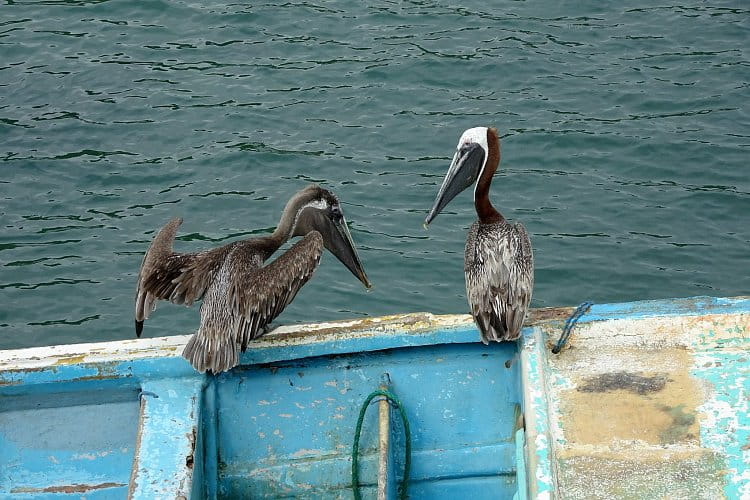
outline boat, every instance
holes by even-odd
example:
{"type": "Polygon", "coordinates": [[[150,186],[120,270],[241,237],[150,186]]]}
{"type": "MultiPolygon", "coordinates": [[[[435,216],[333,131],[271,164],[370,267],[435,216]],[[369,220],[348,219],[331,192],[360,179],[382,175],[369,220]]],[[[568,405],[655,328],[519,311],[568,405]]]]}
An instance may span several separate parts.
{"type": "Polygon", "coordinates": [[[594,305],[580,316],[566,345],[556,354],[551,353],[574,307],[532,309],[519,342],[482,345],[470,316],[421,313],[280,327],[249,346],[235,369],[218,375],[197,373],[180,355],[189,335],[0,351],[0,497],[7,498],[257,498],[352,498],[352,457],[356,457],[356,488],[363,498],[518,498],[747,498],[750,494],[750,298],[689,298],[594,305]]]}

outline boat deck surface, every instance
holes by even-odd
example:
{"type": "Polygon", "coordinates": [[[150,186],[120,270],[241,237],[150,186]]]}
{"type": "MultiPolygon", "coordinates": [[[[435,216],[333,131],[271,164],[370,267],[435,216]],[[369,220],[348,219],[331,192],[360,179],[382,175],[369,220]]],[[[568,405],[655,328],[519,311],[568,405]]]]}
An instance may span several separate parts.
{"type": "Polygon", "coordinates": [[[528,442],[537,446],[539,491],[555,498],[750,498],[750,301],[743,299],[714,299],[702,298],[593,306],[575,329],[570,344],[557,355],[550,350],[560,335],[561,325],[549,322],[536,328],[525,339],[523,355],[527,402],[526,417],[528,442]]]}
{"type": "MultiPolygon", "coordinates": [[[[237,369],[215,377],[196,373],[179,354],[190,336],[178,336],[0,352],[0,497],[49,498],[74,495],[89,498],[232,498],[244,491],[259,497],[349,498],[350,449],[358,407],[386,372],[405,405],[412,428],[412,494],[416,497],[529,498],[750,498],[750,298],[696,298],[593,305],[576,325],[568,345],[557,355],[550,352],[573,308],[533,309],[520,342],[482,346],[470,316],[421,313],[282,327],[253,343],[237,369]]],[[[365,498],[375,498],[377,412],[371,410],[363,434],[361,465],[365,498]]],[[[403,440],[394,439],[394,470],[403,465],[403,440]]]]}

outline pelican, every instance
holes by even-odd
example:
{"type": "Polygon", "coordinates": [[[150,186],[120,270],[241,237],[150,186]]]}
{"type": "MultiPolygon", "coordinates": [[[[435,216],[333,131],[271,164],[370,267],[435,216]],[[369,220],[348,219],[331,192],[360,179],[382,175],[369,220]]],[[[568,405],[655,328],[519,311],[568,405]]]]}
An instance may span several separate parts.
{"type": "Polygon", "coordinates": [[[474,203],[478,218],[469,229],[465,247],[464,266],[467,296],[473,318],[479,329],[482,342],[487,345],[490,341],[513,341],[519,337],[532,295],[534,274],[532,247],[527,232],[521,223],[511,224],[492,206],[488,197],[492,178],[499,164],[500,156],[500,145],[496,128],[477,127],[466,130],[462,135],[448,171],[425,222],[426,228],[447,204],[459,193],[476,181],[474,192],[474,203]]]}
{"type": "Polygon", "coordinates": [[[200,328],[190,339],[182,354],[197,371],[218,373],[229,370],[239,363],[239,352],[246,350],[248,342],[264,334],[268,324],[282,312],[318,267],[324,247],[336,256],[367,288],[371,287],[354,246],[338,199],[332,192],[315,185],[310,185],[296,193],[287,203],[277,227],[271,235],[232,242],[220,247],[196,253],[174,253],[172,247],[176,233],[183,220],[179,218],[171,219],[154,238],[143,259],[139,273],[135,302],[135,317],[136,335],[140,337],[144,322],[155,308],[157,299],[188,305],[202,298],[200,328]],[[264,265],[265,261],[288,240],[296,235],[302,238],[272,262],[264,265]]]}

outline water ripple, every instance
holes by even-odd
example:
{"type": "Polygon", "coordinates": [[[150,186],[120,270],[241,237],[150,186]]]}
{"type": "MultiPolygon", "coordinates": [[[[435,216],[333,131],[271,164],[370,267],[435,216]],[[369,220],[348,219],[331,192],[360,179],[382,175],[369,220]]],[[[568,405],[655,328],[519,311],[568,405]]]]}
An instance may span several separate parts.
{"type": "Polygon", "coordinates": [[[98,284],[98,281],[87,279],[80,279],[61,278],[51,281],[32,284],[19,282],[6,284],[0,284],[0,289],[11,288],[17,288],[27,290],[33,290],[42,287],[50,287],[58,285],[96,284],[98,284]]]}
{"type": "MultiPolygon", "coordinates": [[[[493,203],[510,219],[523,222],[532,236],[537,264],[534,306],[655,298],[706,293],[725,295],[748,294],[750,282],[735,271],[748,253],[750,186],[746,163],[750,139],[748,98],[747,6],[729,2],[662,5],[641,1],[624,6],[514,2],[497,9],[476,1],[457,3],[383,1],[376,4],[305,2],[234,3],[211,0],[199,3],[66,0],[6,1],[0,21],[0,161],[3,165],[0,249],[0,300],[14,306],[3,312],[0,325],[15,333],[0,339],[0,348],[132,337],[132,294],[139,263],[155,232],[173,216],[188,220],[178,235],[177,251],[195,251],[271,231],[290,195],[311,181],[333,189],[341,199],[363,262],[376,289],[367,295],[335,258],[324,258],[319,271],[282,316],[282,323],[423,310],[439,313],[466,312],[462,259],[466,229],[476,217],[469,190],[457,196],[427,233],[420,227],[451,159],[460,130],[477,125],[497,125],[502,139],[502,163],[492,188],[493,203]]],[[[150,331],[161,334],[185,333],[196,328],[198,312],[164,305],[151,319],[150,331]]]]}
{"type": "Polygon", "coordinates": [[[64,325],[68,325],[77,326],[89,321],[94,320],[100,319],[101,315],[97,314],[89,316],[76,320],[61,319],[57,320],[50,320],[39,322],[29,322],[27,326],[45,326],[64,325]]]}
{"type": "Polygon", "coordinates": [[[12,267],[15,266],[24,266],[35,265],[43,262],[45,266],[51,267],[55,267],[60,265],[59,261],[70,259],[79,259],[83,257],[72,255],[65,255],[67,256],[53,257],[44,257],[37,259],[33,260],[21,261],[15,261],[4,264],[4,266],[12,267]]]}

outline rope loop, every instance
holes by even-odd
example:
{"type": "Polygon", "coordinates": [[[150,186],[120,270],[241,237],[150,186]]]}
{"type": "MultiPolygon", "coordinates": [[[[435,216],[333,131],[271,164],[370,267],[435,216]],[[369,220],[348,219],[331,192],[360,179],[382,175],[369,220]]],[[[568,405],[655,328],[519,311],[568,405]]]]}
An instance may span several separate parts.
{"type": "Polygon", "coordinates": [[[567,342],[574,326],[579,320],[591,307],[594,303],[586,301],[580,304],[568,318],[565,323],[562,333],[556,345],[552,349],[552,354],[558,354],[567,342]]]}
{"type": "Polygon", "coordinates": [[[398,409],[404,427],[405,441],[405,456],[403,478],[399,488],[399,498],[403,500],[408,498],[407,492],[411,461],[411,440],[409,424],[404,408],[399,400],[394,394],[387,390],[379,389],[369,394],[361,407],[355,430],[355,436],[352,449],[352,488],[355,500],[361,500],[361,495],[359,491],[359,482],[358,463],[359,445],[361,430],[365,415],[367,409],[374,398],[380,396],[384,397],[394,408],[398,409]]]}

